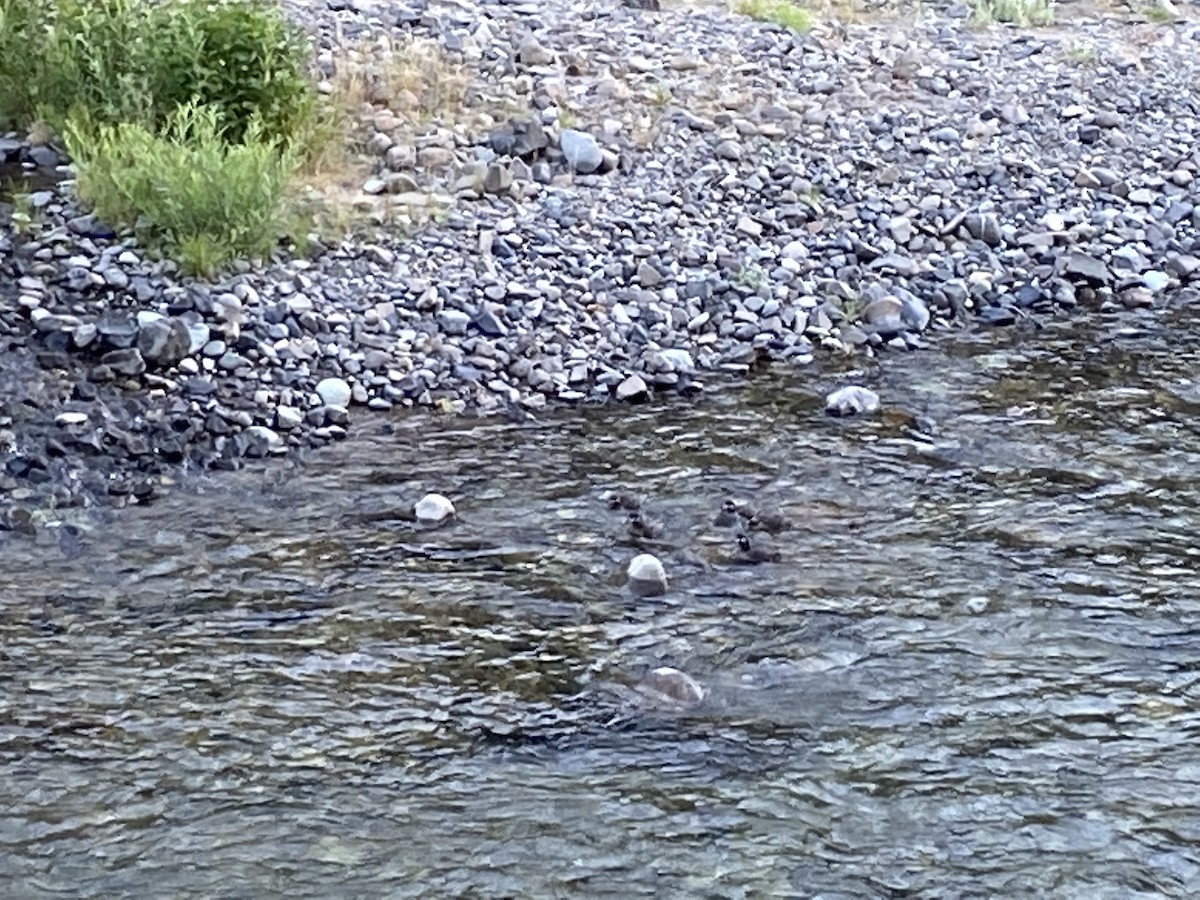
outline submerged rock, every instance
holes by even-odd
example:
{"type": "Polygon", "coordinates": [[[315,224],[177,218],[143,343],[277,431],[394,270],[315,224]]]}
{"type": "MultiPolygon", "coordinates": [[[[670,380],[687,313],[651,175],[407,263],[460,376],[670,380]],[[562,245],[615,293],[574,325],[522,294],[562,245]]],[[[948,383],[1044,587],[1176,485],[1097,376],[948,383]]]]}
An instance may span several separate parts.
{"type": "Polygon", "coordinates": [[[699,703],[706,697],[706,691],[695,679],[678,669],[663,666],[655,669],[646,674],[638,684],[638,690],[652,699],[687,705],[699,703]]]}
{"type": "Polygon", "coordinates": [[[630,588],[642,596],[656,596],[664,594],[667,588],[667,578],[664,567],[659,559],[651,554],[640,554],[632,559],[629,564],[627,572],[630,588]]]}
{"type": "Polygon", "coordinates": [[[443,522],[455,516],[456,512],[454,505],[449,499],[440,494],[430,493],[421,498],[415,505],[414,512],[418,521],[435,524],[443,522]]]}
{"type": "Polygon", "coordinates": [[[847,386],[830,393],[826,398],[826,412],[832,415],[845,416],[875,413],[880,408],[880,399],[877,393],[869,389],[859,386],[847,386]]]}

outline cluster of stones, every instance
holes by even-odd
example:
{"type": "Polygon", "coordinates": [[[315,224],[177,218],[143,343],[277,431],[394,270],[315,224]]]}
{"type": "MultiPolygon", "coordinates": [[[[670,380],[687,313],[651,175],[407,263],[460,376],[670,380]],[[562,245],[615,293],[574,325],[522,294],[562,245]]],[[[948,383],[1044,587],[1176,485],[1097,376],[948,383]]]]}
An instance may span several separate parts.
{"type": "MultiPolygon", "coordinates": [[[[476,80],[469,97],[505,94],[521,102],[519,114],[430,122],[412,144],[396,141],[395,122],[381,111],[368,145],[379,158],[363,192],[425,193],[449,204],[444,217],[410,234],[380,233],[236,271],[211,283],[185,279],[77,206],[68,184],[32,192],[34,229],[1,229],[0,332],[12,361],[22,354],[38,362],[40,402],[0,411],[0,438],[9,436],[0,490],[28,499],[38,483],[77,483],[122,497],[151,495],[157,475],[184,461],[214,467],[345,437],[353,409],[433,408],[444,412],[489,414],[556,403],[640,401],[662,391],[689,395],[769,361],[802,368],[820,352],[876,354],[920,348],[928,333],[960,321],[1002,327],[1062,313],[1154,308],[1194,299],[1200,274],[1200,211],[1194,200],[1200,153],[1194,26],[1095,19],[1072,23],[1073,38],[1094,48],[1085,64],[1063,37],[1009,29],[967,30],[960,19],[932,13],[904,25],[873,21],[801,35],[731,14],[719,4],[654,10],[615,2],[407,4],[338,0],[289,8],[315,36],[323,59],[338,59],[338,42],[378,34],[434,41],[476,80]]],[[[13,135],[0,140],[0,162],[46,172],[62,162],[48,146],[30,147],[13,135]]]]}

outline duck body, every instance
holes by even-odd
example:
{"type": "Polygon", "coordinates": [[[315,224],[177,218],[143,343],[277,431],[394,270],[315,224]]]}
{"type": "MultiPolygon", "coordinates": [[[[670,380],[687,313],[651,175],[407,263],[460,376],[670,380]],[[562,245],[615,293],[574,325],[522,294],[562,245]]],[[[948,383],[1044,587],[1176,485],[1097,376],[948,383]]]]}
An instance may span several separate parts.
{"type": "Polygon", "coordinates": [[[617,510],[636,511],[641,509],[641,498],[632,494],[616,492],[611,492],[605,498],[610,510],[617,510]]]}
{"type": "Polygon", "coordinates": [[[627,520],[627,526],[631,537],[636,538],[653,539],[659,536],[663,530],[661,524],[648,519],[639,511],[635,511],[629,513],[627,520]]]}
{"type": "Polygon", "coordinates": [[[736,501],[731,498],[726,498],[722,503],[721,509],[714,520],[714,526],[724,528],[731,527],[738,524],[741,520],[741,511],[736,501]]]}
{"type": "Polygon", "coordinates": [[[778,510],[760,510],[749,517],[747,527],[752,530],[763,531],[772,534],[777,534],[790,528],[792,523],[787,516],[778,510]]]}
{"type": "Polygon", "coordinates": [[[754,564],[766,562],[778,562],[781,558],[780,551],[775,548],[753,543],[746,534],[740,533],[737,537],[738,552],[740,560],[745,563],[754,564]]]}

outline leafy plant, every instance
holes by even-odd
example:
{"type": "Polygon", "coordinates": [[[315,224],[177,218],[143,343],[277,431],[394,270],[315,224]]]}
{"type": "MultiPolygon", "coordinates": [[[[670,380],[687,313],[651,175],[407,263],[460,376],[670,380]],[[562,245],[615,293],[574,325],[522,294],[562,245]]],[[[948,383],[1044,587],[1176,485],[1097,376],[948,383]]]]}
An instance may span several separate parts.
{"type": "Polygon", "coordinates": [[[148,26],[157,39],[145,49],[145,64],[158,119],[167,117],[179,106],[191,102],[217,111],[224,134],[231,141],[241,141],[254,121],[258,123],[259,134],[274,139],[288,139],[314,114],[315,93],[307,73],[308,46],[302,32],[285,20],[278,10],[259,0],[176,0],[154,6],[148,26]]]}
{"type": "Polygon", "coordinates": [[[252,119],[259,121],[260,134],[287,139],[313,114],[316,93],[307,74],[308,47],[301,33],[265,0],[0,0],[0,117],[17,125],[43,115],[58,129],[80,109],[95,123],[138,123],[152,129],[161,129],[181,105],[193,102],[215,109],[228,140],[241,141],[252,119]]]}
{"type": "Polygon", "coordinates": [[[238,256],[266,257],[288,225],[283,195],[298,162],[296,151],[269,137],[256,119],[250,121],[240,143],[225,141],[223,112],[218,107],[187,104],[176,111],[162,131],[153,131],[138,123],[95,124],[80,116],[69,120],[63,134],[77,169],[76,193],[107,223],[134,228],[142,241],[152,249],[171,256],[190,274],[208,274],[238,256]]]}
{"type": "Polygon", "coordinates": [[[732,274],[731,279],[734,283],[756,291],[768,282],[767,272],[758,264],[752,262],[741,265],[732,274]]]}

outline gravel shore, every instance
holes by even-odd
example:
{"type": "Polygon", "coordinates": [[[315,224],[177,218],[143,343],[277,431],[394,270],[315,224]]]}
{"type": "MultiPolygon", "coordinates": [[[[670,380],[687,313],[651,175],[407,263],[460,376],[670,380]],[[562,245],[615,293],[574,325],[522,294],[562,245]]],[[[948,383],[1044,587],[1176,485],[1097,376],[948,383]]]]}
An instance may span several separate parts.
{"type": "MultiPolygon", "coordinates": [[[[77,207],[68,182],[33,192],[34,224],[20,227],[0,208],[0,377],[6,393],[0,412],[0,527],[29,529],[63,506],[150,500],[180,467],[221,467],[343,438],[358,408],[429,407],[454,414],[524,414],[554,403],[637,401],[660,392],[692,393],[771,361],[803,370],[820,353],[886,354],[917,349],[944,327],[1030,327],[1051,316],[1195,302],[1200,274],[1200,218],[1194,181],[1200,168],[1200,28],[1189,19],[1152,23],[1123,7],[1058,6],[1059,25],[1036,29],[970,26],[967,8],[864,10],[849,24],[820,23],[805,36],[701,4],[507,2],[396,3],[332,0],[288,6],[314,37],[328,87],[350,60],[386,86],[386,53],[422,47],[431,80],[446,78],[448,105],[376,90],[362,110],[374,166],[347,201],[398,225],[205,283],[179,277],[77,207]]],[[[0,138],[0,162],[44,177],[60,159],[11,135],[0,138]]]]}

